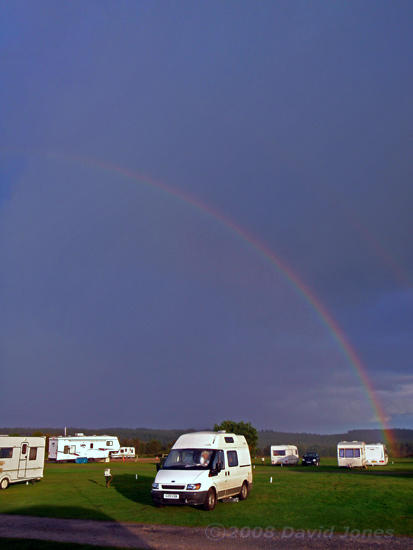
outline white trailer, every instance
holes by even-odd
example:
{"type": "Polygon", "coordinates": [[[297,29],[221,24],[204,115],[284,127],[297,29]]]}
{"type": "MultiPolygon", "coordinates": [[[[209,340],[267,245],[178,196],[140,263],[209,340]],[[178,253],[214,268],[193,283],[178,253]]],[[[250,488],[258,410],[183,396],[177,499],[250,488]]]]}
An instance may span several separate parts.
{"type": "Polygon", "coordinates": [[[35,481],[40,480],[43,476],[46,441],[46,437],[30,437],[18,436],[0,435],[0,489],[6,489],[10,483],[14,483],[28,481],[35,481]]]}
{"type": "Polygon", "coordinates": [[[371,466],[378,465],[388,465],[388,455],[386,445],[381,443],[375,444],[365,444],[366,459],[366,463],[371,466]]]}
{"type": "Polygon", "coordinates": [[[299,461],[299,456],[297,447],[294,445],[274,445],[270,447],[271,459],[271,464],[284,466],[285,465],[296,465],[299,461]]]}
{"type": "Polygon", "coordinates": [[[135,458],[136,456],[135,448],[133,447],[122,447],[116,452],[110,453],[110,458],[112,459],[135,458]]]}
{"type": "Polygon", "coordinates": [[[48,456],[49,460],[62,461],[74,461],[78,463],[84,463],[91,460],[109,461],[110,453],[119,451],[120,445],[117,437],[105,435],[97,435],[87,436],[82,433],[78,433],[73,436],[57,436],[49,438],[49,445],[48,456]]]}
{"type": "Polygon", "coordinates": [[[337,450],[338,466],[341,467],[353,468],[354,467],[366,467],[367,463],[366,458],[365,442],[359,441],[351,441],[353,442],[341,441],[337,446],[337,450]]]}

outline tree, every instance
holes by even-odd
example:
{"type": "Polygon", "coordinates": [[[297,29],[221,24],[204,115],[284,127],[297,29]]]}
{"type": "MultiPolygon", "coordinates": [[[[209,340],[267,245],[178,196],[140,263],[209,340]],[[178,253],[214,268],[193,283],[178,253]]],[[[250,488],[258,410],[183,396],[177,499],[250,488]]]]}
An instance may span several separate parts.
{"type": "Polygon", "coordinates": [[[146,445],[146,454],[151,455],[157,455],[161,453],[162,449],[162,444],[157,440],[150,440],[146,445]]]}
{"type": "Polygon", "coordinates": [[[258,438],[258,434],[257,429],[252,426],[250,422],[246,423],[242,422],[237,422],[229,420],[225,420],[220,425],[214,424],[214,431],[219,431],[224,430],[229,433],[233,433],[237,435],[241,435],[245,436],[252,457],[256,457],[258,438]]]}

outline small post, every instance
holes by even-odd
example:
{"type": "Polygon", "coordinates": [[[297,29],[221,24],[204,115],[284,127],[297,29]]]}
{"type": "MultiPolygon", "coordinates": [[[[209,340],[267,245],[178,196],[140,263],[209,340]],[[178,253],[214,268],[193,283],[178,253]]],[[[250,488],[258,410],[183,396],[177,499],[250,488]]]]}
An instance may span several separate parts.
{"type": "Polygon", "coordinates": [[[273,480],[273,479],[271,476],[270,481],[271,484],[273,480]]]}

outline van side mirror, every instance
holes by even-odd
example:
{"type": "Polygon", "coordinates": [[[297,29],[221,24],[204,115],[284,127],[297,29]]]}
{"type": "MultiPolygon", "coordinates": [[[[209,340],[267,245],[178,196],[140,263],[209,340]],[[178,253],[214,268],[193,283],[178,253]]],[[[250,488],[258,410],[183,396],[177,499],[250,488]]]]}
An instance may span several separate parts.
{"type": "Polygon", "coordinates": [[[218,475],[222,470],[222,465],[219,461],[216,465],[216,467],[211,469],[209,475],[209,477],[213,477],[218,475]]]}

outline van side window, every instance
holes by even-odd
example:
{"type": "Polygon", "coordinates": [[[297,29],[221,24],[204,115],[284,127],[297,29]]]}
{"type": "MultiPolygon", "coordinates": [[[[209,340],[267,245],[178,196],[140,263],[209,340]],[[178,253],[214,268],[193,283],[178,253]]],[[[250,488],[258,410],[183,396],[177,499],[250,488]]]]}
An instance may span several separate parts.
{"type": "Polygon", "coordinates": [[[227,451],[228,466],[231,467],[238,466],[238,459],[237,452],[235,451],[227,451]]]}
{"type": "Polygon", "coordinates": [[[37,456],[37,448],[35,447],[31,447],[30,449],[29,456],[29,460],[36,460],[37,456]]]}
{"type": "Polygon", "coordinates": [[[13,450],[13,448],[0,448],[0,458],[12,458],[13,450]]]}
{"type": "Polygon", "coordinates": [[[234,443],[234,438],[230,436],[225,436],[224,438],[226,443],[234,443]]]}
{"type": "Polygon", "coordinates": [[[225,461],[224,452],[221,450],[217,450],[219,451],[216,451],[212,465],[211,469],[216,469],[218,464],[220,464],[222,470],[225,469],[225,461]]]}

